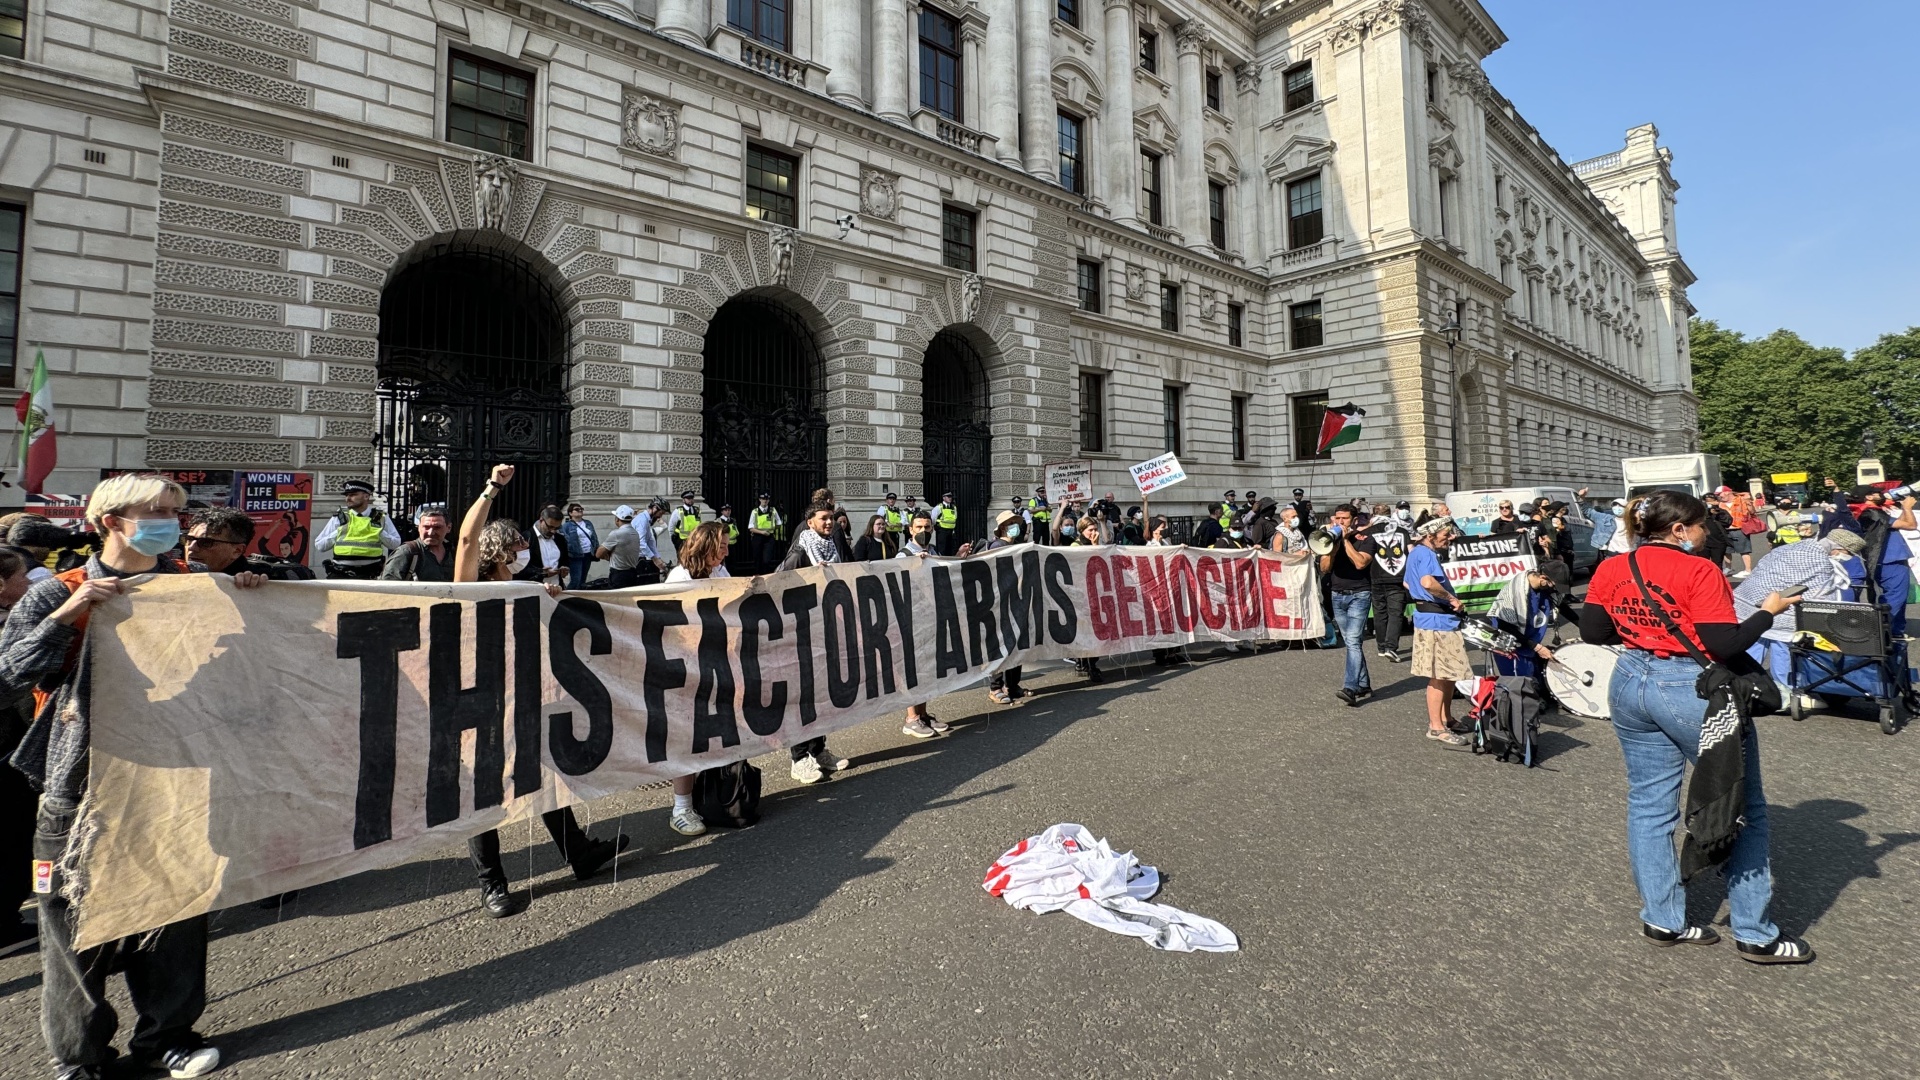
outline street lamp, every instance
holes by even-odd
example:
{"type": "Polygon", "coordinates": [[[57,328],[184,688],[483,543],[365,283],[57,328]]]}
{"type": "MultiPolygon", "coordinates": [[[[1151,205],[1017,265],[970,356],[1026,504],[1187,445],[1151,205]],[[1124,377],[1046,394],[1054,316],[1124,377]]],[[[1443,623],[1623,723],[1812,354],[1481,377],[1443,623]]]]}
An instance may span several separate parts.
{"type": "Polygon", "coordinates": [[[1460,491],[1460,414],[1461,410],[1460,391],[1455,350],[1462,336],[1462,329],[1456,313],[1449,312],[1447,322],[1440,330],[1449,350],[1449,365],[1451,420],[1452,490],[1460,491]]]}

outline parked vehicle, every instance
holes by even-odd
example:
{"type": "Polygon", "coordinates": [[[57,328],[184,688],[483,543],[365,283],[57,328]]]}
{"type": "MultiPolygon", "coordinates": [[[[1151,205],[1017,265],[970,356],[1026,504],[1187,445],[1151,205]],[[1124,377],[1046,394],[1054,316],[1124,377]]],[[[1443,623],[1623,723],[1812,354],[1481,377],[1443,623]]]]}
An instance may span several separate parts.
{"type": "Polygon", "coordinates": [[[1681,454],[1622,459],[1623,478],[1628,499],[1660,490],[1678,490],[1699,497],[1717,489],[1722,483],[1718,456],[1710,454],[1681,454]]]}

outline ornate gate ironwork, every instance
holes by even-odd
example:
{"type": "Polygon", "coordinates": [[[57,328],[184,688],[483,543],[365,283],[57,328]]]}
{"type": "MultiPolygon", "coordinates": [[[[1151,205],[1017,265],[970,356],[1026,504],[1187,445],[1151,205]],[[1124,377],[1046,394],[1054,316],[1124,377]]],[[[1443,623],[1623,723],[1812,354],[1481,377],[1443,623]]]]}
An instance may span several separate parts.
{"type": "Polygon", "coordinates": [[[409,515],[424,503],[448,503],[456,525],[468,502],[479,493],[495,463],[515,464],[516,478],[501,496],[494,514],[528,526],[542,505],[567,499],[570,408],[566,393],[568,343],[563,304],[533,265],[496,249],[450,245],[401,272],[382,294],[375,483],[395,512],[409,515]]]}
{"type": "Polygon", "coordinates": [[[924,501],[936,505],[944,492],[952,490],[959,513],[958,539],[962,542],[986,536],[989,520],[1005,506],[991,506],[991,433],[985,365],[976,349],[956,331],[947,328],[935,336],[926,349],[923,366],[923,455],[924,501]]]}
{"type": "Polygon", "coordinates": [[[742,296],[726,302],[709,323],[704,354],[703,423],[703,498],[711,509],[730,502],[742,530],[742,542],[731,554],[728,565],[737,573],[754,573],[745,522],[760,492],[769,492],[791,535],[814,490],[826,485],[827,420],[817,404],[823,368],[811,331],[795,312],[769,298],[742,296]]]}

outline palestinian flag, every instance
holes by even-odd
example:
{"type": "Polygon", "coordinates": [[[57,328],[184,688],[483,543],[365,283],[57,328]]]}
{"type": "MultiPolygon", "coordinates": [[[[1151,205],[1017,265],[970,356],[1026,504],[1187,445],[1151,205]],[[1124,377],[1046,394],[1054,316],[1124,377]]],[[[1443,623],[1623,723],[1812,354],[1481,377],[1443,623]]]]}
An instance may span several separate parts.
{"type": "Polygon", "coordinates": [[[1355,443],[1359,438],[1365,411],[1349,402],[1339,407],[1326,408],[1321,425],[1317,453],[1323,453],[1334,447],[1355,443]]]}
{"type": "Polygon", "coordinates": [[[16,414],[19,425],[18,452],[22,470],[22,487],[30,494],[43,494],[43,485],[56,463],[56,438],[52,412],[53,406],[43,352],[37,351],[29,388],[16,402],[16,414]]]}

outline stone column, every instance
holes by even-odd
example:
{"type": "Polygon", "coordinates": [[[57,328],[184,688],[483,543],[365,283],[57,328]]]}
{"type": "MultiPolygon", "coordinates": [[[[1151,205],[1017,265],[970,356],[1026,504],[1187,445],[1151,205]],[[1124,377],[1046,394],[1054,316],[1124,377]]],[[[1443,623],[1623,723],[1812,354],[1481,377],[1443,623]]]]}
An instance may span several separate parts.
{"type": "Polygon", "coordinates": [[[978,7],[970,4],[959,24],[962,56],[962,124],[977,129],[984,129],[986,102],[991,91],[982,79],[985,68],[982,55],[988,32],[987,24],[980,18],[978,7]]]}
{"type": "Polygon", "coordinates": [[[1178,82],[1175,95],[1181,130],[1177,153],[1179,189],[1176,193],[1176,222],[1188,247],[1205,251],[1211,249],[1207,193],[1208,178],[1205,166],[1204,73],[1201,54],[1209,39],[1204,26],[1195,19],[1180,25],[1176,31],[1178,58],[1178,82]]]}
{"type": "Polygon", "coordinates": [[[1265,179],[1259,170],[1260,147],[1258,126],[1238,118],[1263,116],[1260,106],[1261,76],[1259,62],[1251,61],[1235,67],[1237,97],[1235,103],[1237,154],[1240,164],[1235,193],[1236,222],[1230,220],[1230,245],[1240,252],[1250,268],[1263,269],[1270,249],[1265,241],[1265,179]]]}
{"type": "Polygon", "coordinates": [[[1134,133],[1134,75],[1139,45],[1133,15],[1132,0],[1105,0],[1105,72],[1107,80],[1107,94],[1103,107],[1101,140],[1105,150],[1104,182],[1107,205],[1113,221],[1129,224],[1136,223],[1140,168],[1134,133]]]}
{"type": "Polygon", "coordinates": [[[983,0],[982,6],[987,18],[985,52],[981,66],[986,82],[981,88],[982,112],[977,125],[997,140],[993,151],[1001,162],[1015,168],[1023,167],[1020,151],[1020,104],[1021,84],[1018,0],[983,0]]]}
{"type": "MultiPolygon", "coordinates": [[[[1024,137],[1024,166],[1031,174],[1051,180],[1058,180],[1058,142],[1057,107],[1052,85],[1051,68],[1052,59],[1051,28],[1055,0],[1018,0],[1019,123],[1024,137]]],[[[1009,149],[1018,154],[1018,143],[1003,144],[1003,159],[1009,149]]],[[[1089,148],[1082,147],[1083,160],[1089,148]]]]}
{"type": "Polygon", "coordinates": [[[873,13],[873,38],[874,102],[876,111],[883,117],[905,123],[909,121],[912,109],[909,82],[909,51],[913,43],[906,0],[876,0],[873,13]]]}
{"type": "Polygon", "coordinates": [[[822,39],[823,61],[829,69],[826,79],[826,92],[835,99],[856,107],[864,104],[864,59],[861,12],[857,4],[841,2],[821,5],[815,9],[816,16],[823,21],[822,39]]]}
{"type": "Polygon", "coordinates": [[[659,0],[655,22],[655,29],[662,34],[686,44],[704,47],[706,33],[705,0],[659,0]]]}

